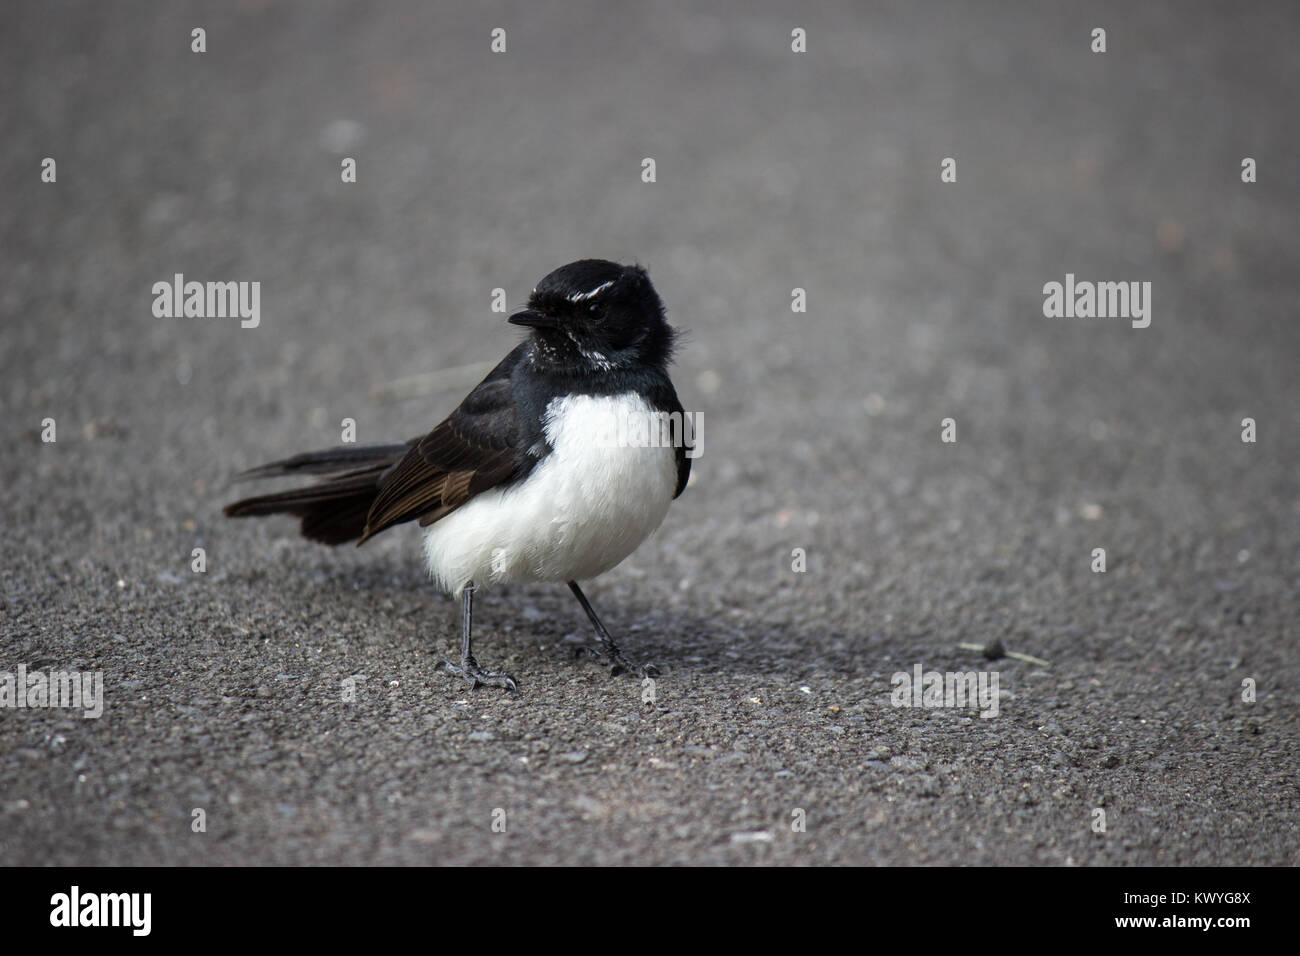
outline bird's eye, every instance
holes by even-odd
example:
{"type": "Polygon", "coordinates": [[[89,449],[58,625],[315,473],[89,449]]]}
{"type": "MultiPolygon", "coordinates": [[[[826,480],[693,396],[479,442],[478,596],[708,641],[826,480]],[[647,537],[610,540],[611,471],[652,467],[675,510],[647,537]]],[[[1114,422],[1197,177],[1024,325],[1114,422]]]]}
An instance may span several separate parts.
{"type": "Polygon", "coordinates": [[[590,304],[588,307],[588,311],[590,315],[594,317],[600,315],[601,310],[600,306],[596,304],[590,304]]]}

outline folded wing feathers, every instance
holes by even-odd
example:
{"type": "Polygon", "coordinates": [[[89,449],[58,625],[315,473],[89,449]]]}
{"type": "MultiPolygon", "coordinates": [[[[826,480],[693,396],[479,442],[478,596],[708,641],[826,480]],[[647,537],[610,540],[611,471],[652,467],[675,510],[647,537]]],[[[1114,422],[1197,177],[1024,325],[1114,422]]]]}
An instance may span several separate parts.
{"type": "Polygon", "coordinates": [[[359,543],[393,524],[419,517],[423,527],[458,507],[479,491],[496,484],[513,471],[514,459],[510,448],[492,449],[477,446],[445,422],[417,445],[385,479],[368,517],[365,531],[359,543]]]}

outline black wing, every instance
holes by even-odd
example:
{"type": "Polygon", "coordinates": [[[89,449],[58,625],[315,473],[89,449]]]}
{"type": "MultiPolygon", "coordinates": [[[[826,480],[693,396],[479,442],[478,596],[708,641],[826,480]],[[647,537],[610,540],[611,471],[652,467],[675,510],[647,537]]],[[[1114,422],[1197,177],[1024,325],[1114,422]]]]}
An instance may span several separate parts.
{"type": "Polygon", "coordinates": [[[482,492],[525,476],[538,459],[522,451],[521,434],[532,434],[529,426],[522,427],[510,375],[528,349],[525,342],[510,353],[465,399],[451,415],[420,440],[379,481],[379,492],[369,511],[360,544],[390,526],[418,518],[421,527],[434,523],[482,492]]]}

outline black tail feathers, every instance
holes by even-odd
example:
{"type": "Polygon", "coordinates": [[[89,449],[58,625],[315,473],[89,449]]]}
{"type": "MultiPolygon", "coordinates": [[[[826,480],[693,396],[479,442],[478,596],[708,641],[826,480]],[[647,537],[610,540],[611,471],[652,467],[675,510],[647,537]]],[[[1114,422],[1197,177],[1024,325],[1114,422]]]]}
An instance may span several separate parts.
{"type": "Polygon", "coordinates": [[[318,483],[307,487],[247,498],[226,506],[222,512],[229,517],[247,517],[289,513],[301,518],[301,533],[308,539],[334,545],[361,538],[370,508],[378,494],[380,481],[386,472],[404,456],[411,446],[408,442],[381,445],[349,446],[302,454],[252,469],[237,476],[237,480],[308,474],[334,475],[318,483]]]}

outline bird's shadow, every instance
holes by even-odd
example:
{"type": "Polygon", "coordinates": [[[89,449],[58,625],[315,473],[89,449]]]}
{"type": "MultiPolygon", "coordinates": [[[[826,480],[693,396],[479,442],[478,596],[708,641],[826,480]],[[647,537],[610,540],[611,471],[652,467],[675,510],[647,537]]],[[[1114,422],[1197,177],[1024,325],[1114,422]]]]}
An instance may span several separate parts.
{"type": "MultiPolygon", "coordinates": [[[[625,587],[588,589],[594,607],[628,658],[654,664],[661,674],[731,674],[799,681],[819,676],[846,679],[867,677],[890,667],[888,661],[914,657],[932,637],[881,628],[862,632],[833,627],[814,617],[799,625],[733,612],[724,620],[679,606],[668,607],[614,593],[625,587]]],[[[313,573],[308,581],[276,581],[277,595],[286,603],[302,599],[313,617],[320,613],[354,616],[361,606],[398,618],[390,622],[395,639],[410,638],[439,658],[459,647],[460,602],[436,589],[415,563],[393,557],[346,565],[328,560],[305,562],[313,573]]],[[[495,662],[505,654],[520,660],[539,653],[554,660],[579,658],[583,648],[595,645],[593,632],[579,605],[562,584],[514,583],[479,589],[474,600],[475,652],[495,662]]],[[[233,575],[263,588],[279,569],[261,568],[233,575]]]]}

